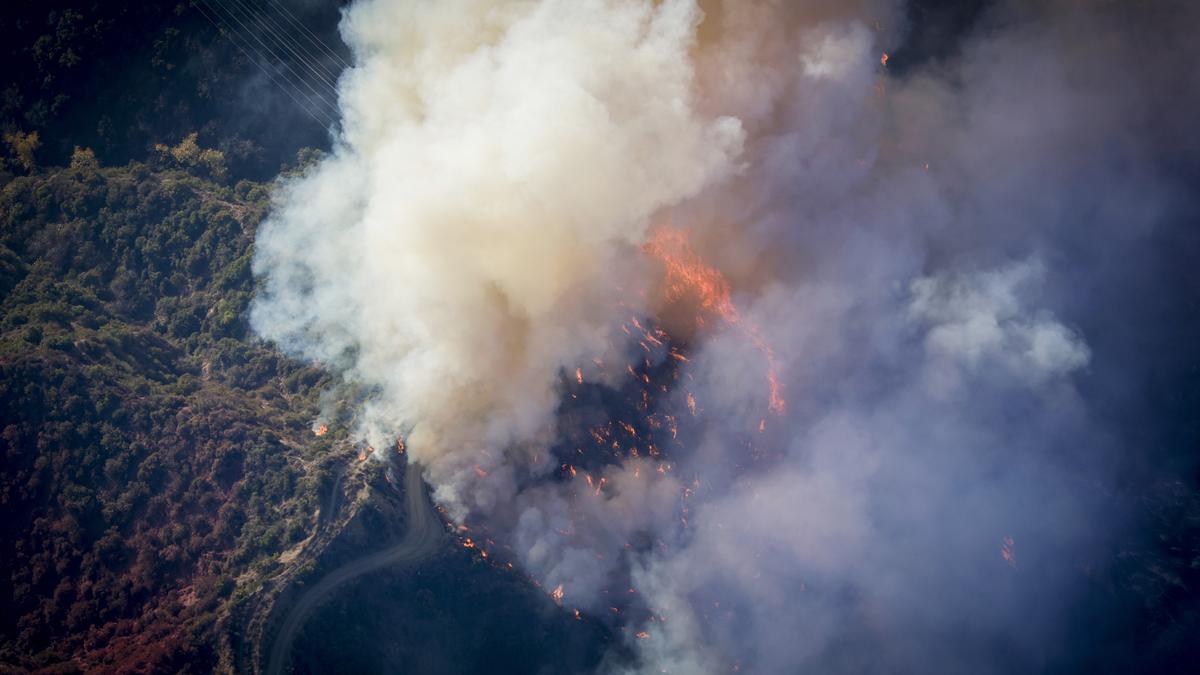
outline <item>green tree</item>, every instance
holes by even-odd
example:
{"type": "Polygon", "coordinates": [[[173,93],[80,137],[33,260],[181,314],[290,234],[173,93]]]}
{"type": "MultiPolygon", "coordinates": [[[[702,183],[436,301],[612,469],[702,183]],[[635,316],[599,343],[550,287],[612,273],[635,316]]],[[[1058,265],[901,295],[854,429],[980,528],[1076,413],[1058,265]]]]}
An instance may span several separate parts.
{"type": "Polygon", "coordinates": [[[70,166],[71,170],[83,173],[92,173],[99,169],[99,165],[95,154],[93,150],[89,148],[83,148],[76,146],[71,159],[70,166]]]}
{"type": "Polygon", "coordinates": [[[198,141],[198,134],[194,132],[187,135],[177,146],[169,147],[164,144],[156,144],[155,149],[161,157],[168,158],[181,168],[200,169],[213,178],[222,179],[226,176],[226,167],[224,154],[218,150],[201,147],[198,141]]]}
{"type": "Polygon", "coordinates": [[[17,164],[29,172],[33,172],[36,168],[35,154],[41,143],[39,135],[37,131],[27,133],[17,131],[4,134],[4,138],[16,160],[17,164]]]}

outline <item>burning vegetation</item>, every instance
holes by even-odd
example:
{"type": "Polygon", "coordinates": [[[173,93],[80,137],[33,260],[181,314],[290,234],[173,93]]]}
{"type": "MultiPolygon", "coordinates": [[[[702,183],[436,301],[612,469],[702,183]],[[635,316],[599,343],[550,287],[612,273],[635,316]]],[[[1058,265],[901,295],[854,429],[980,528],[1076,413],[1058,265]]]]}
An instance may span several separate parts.
{"type": "MultiPolygon", "coordinates": [[[[707,419],[695,392],[689,343],[670,334],[658,318],[631,313],[617,327],[629,346],[624,378],[613,384],[585,376],[591,364],[602,369],[617,349],[590,359],[590,364],[565,369],[559,382],[563,391],[558,416],[559,440],[549,449],[557,468],[548,479],[565,490],[572,504],[603,503],[634,484],[647,482],[675,486],[674,534],[648,532],[632,536],[621,547],[620,558],[672,548],[664,539],[686,541],[693,496],[704,487],[697,475],[677,476],[676,463],[693,451],[707,419]]],[[[749,451],[746,467],[771,455],[759,448],[758,436],[767,432],[769,417],[783,414],[785,407],[774,351],[754,325],[745,319],[733,301],[730,283],[691,248],[683,231],[663,227],[656,230],[643,252],[662,266],[665,307],[683,306],[695,311],[692,321],[698,329],[727,326],[749,340],[766,361],[767,408],[744,436],[749,451]]],[[[570,608],[577,620],[591,619],[619,627],[637,640],[649,638],[648,625],[665,619],[659,608],[648,606],[633,586],[628,564],[621,564],[599,594],[601,607],[574,607],[570,577],[562,581],[528,576],[529,582],[545,591],[554,604],[570,608]]],[[[512,570],[521,556],[498,533],[494,539],[486,524],[449,523],[462,548],[489,564],[512,570]]],[[[590,530],[573,512],[567,525],[554,530],[567,546],[587,549],[588,543],[580,538],[590,530]]],[[[482,482],[492,473],[481,464],[472,464],[469,471],[482,482]]],[[[599,560],[612,555],[597,548],[592,554],[599,560]]]]}
{"type": "MultiPolygon", "coordinates": [[[[693,250],[684,231],[664,225],[656,228],[644,248],[645,252],[663,265],[665,272],[666,300],[672,301],[690,297],[695,298],[704,312],[714,314],[731,327],[742,333],[766,359],[770,412],[780,415],[786,407],[774,351],[755,325],[744,319],[732,299],[730,284],[720,272],[710,266],[693,250]]],[[[702,324],[705,318],[703,313],[697,316],[697,321],[702,324]]]]}

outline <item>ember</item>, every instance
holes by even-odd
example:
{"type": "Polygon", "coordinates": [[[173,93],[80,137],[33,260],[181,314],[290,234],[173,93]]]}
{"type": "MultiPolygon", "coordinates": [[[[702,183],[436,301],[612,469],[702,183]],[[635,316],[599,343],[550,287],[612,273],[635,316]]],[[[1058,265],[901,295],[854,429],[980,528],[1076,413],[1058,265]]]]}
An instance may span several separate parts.
{"type": "Polygon", "coordinates": [[[1009,566],[1015,569],[1017,566],[1014,548],[1014,539],[1011,537],[1004,537],[1002,541],[1002,545],[1000,550],[1002,557],[1009,566]]]}

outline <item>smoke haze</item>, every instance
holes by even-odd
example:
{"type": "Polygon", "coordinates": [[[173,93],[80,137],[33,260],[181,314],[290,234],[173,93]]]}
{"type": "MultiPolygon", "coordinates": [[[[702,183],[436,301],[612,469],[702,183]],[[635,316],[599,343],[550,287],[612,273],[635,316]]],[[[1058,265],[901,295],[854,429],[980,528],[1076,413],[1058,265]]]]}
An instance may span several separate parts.
{"type": "Polygon", "coordinates": [[[1076,613],[1093,568],[1120,534],[1127,512],[1117,493],[1120,473],[1137,461],[1126,424],[1147,418],[1137,388],[1166,357],[1145,351],[1159,334],[1149,298],[1169,287],[1170,242],[1195,208],[1177,168],[1198,156],[1191,115],[1197,108],[1195,8],[1163,2],[1145,7],[1009,2],[990,7],[955,51],[905,64],[906,8],[891,2],[829,3],[645,1],[356,0],[341,23],[355,63],[340,81],[341,128],[332,152],[301,177],[282,183],[274,213],[258,234],[255,269],[264,284],[251,313],[256,332],[368,390],[353,433],[380,449],[403,437],[453,519],[491,532],[543,589],[561,588],[560,604],[612,620],[634,655],[616,649],[603,667],[614,672],[1010,672],[1091,666],[1076,613]],[[577,476],[563,471],[575,434],[616,413],[607,392],[626,391],[633,361],[659,369],[671,356],[626,335],[630,319],[660,323],[687,348],[678,384],[642,412],[656,420],[685,419],[668,471],[647,449],[577,476]],[[744,329],[712,319],[698,329],[662,289],[663,266],[643,252],[654,233],[666,225],[683,231],[701,259],[728,280],[744,329]],[[768,367],[778,368],[787,412],[771,413],[768,367]]]}

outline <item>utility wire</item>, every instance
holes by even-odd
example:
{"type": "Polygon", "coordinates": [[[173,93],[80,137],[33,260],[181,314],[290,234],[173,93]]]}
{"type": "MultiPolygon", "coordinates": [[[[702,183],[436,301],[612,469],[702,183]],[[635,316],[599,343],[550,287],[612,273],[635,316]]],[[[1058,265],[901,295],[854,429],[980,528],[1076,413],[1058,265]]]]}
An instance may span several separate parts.
{"type": "Polygon", "coordinates": [[[234,11],[225,3],[220,0],[201,0],[211,10],[223,18],[228,18],[236,22],[240,29],[244,40],[248,37],[258,43],[261,50],[265,50],[269,57],[289,73],[296,81],[310,92],[312,96],[299,89],[302,95],[311,100],[315,97],[331,111],[336,111],[337,107],[324,92],[318,91],[308,79],[300,75],[285,56],[277,52],[277,47],[267,44],[254,28],[250,26],[234,11]],[[216,7],[220,7],[221,11],[217,11],[216,7]]]}
{"type": "MultiPolygon", "coordinates": [[[[244,32],[248,35],[277,62],[312,93],[327,108],[326,112],[337,111],[337,106],[321,93],[307,80],[296,73],[286,59],[282,58],[269,46],[234,13],[218,0],[199,0],[218,16],[222,16],[222,13],[217,11],[213,5],[221,7],[225,14],[234,20],[244,32]]],[[[316,104],[312,97],[298,89],[297,91],[307,99],[316,104]]]]}
{"type": "MultiPolygon", "coordinates": [[[[315,64],[332,79],[336,81],[343,70],[349,67],[341,57],[322,43],[324,54],[309,51],[296,36],[296,32],[281,24],[286,21],[281,13],[271,12],[263,12],[269,21],[284,35],[288,38],[298,51],[309,54],[311,61],[315,64]],[[331,66],[329,62],[331,59],[337,63],[331,66]]],[[[281,10],[286,10],[285,6],[275,5],[281,10]]],[[[301,28],[307,31],[303,24],[299,24],[301,28]]]]}
{"type": "Polygon", "coordinates": [[[265,7],[260,8],[265,11],[255,11],[249,1],[233,0],[239,7],[244,15],[260,26],[288,53],[298,61],[316,78],[333,90],[337,87],[336,81],[337,75],[329,72],[321,62],[319,58],[304,49],[289,32],[280,26],[265,7]]]}
{"type": "MultiPolygon", "coordinates": [[[[310,106],[303,103],[297,98],[291,87],[279,81],[272,72],[256,59],[234,36],[233,32],[203,9],[197,2],[193,1],[192,6],[216,28],[219,34],[226,37],[245,55],[247,59],[258,67],[270,81],[284,91],[295,104],[322,126],[328,128],[334,126],[334,120],[329,117],[323,109],[315,110],[310,106]]],[[[309,98],[310,105],[313,102],[309,98]]]]}
{"type": "Polygon", "coordinates": [[[293,25],[297,26],[310,42],[316,47],[325,51],[339,62],[343,68],[349,69],[353,66],[346,61],[335,50],[331,48],[297,19],[293,13],[283,4],[277,0],[271,0],[272,3],[279,7],[283,14],[293,25]]]}

